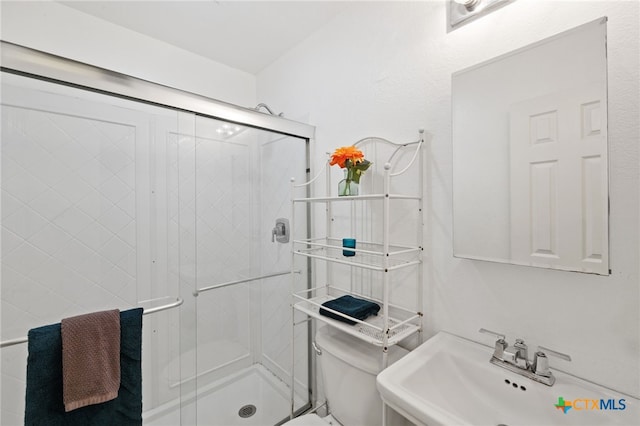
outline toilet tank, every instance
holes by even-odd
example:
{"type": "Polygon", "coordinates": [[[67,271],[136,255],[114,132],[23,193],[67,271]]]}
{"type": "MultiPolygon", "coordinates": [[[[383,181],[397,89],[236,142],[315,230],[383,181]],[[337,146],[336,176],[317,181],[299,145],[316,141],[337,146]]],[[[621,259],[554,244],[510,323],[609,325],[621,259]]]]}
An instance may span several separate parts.
{"type": "MultiPolygon", "coordinates": [[[[382,348],[364,342],[328,326],[318,328],[315,341],[323,354],[319,357],[325,392],[331,414],[344,426],[373,426],[382,425],[382,401],[376,388],[376,376],[381,370],[382,348]]],[[[393,345],[389,350],[389,366],[409,352],[404,349],[393,345]]],[[[387,425],[392,426],[408,424],[405,419],[387,407],[389,414],[387,425]]]]}

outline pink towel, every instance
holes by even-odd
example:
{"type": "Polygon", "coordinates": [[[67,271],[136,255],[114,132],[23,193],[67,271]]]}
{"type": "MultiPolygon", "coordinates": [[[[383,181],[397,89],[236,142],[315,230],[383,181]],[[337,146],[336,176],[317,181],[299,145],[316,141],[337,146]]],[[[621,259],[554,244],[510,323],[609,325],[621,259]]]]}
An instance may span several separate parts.
{"type": "Polygon", "coordinates": [[[67,318],[61,321],[62,354],[63,368],[63,400],[66,412],[89,405],[97,404],[115,399],[118,395],[120,384],[120,315],[119,310],[109,310],[67,318]]]}

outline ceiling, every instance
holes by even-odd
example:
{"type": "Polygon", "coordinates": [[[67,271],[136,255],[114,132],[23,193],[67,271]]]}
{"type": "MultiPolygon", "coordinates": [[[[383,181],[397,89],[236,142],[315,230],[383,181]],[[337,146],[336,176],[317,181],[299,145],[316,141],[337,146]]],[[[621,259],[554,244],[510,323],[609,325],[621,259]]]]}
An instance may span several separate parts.
{"type": "Polygon", "coordinates": [[[229,1],[202,0],[197,1],[59,1],[64,5],[208,58],[252,74],[256,74],[333,18],[347,6],[348,2],[340,1],[229,1]]]}

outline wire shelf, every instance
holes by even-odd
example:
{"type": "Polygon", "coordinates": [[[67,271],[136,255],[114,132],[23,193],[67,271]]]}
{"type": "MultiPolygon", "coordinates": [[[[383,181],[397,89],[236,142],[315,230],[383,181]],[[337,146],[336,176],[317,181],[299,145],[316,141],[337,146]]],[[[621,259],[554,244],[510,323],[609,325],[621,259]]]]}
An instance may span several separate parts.
{"type": "MultiPolygon", "coordinates": [[[[421,329],[419,326],[410,322],[419,318],[420,314],[415,314],[408,319],[402,320],[389,316],[388,324],[389,328],[386,332],[383,328],[384,326],[384,319],[383,315],[372,316],[363,321],[352,318],[349,318],[357,323],[352,325],[336,320],[320,314],[321,304],[337,297],[328,295],[306,298],[297,293],[293,296],[300,301],[294,304],[294,308],[299,311],[341,330],[346,333],[377,346],[383,346],[383,342],[385,331],[388,337],[388,346],[394,345],[417,332],[421,329]]],[[[341,314],[328,308],[322,307],[339,315],[341,314]]],[[[300,293],[305,293],[308,291],[304,291],[300,293]]]]}
{"type": "Polygon", "coordinates": [[[401,245],[390,245],[388,253],[383,252],[383,244],[374,242],[358,241],[355,248],[343,248],[341,239],[329,237],[311,239],[293,240],[293,246],[294,254],[298,255],[361,268],[378,271],[389,271],[421,264],[420,256],[421,248],[401,245]],[[354,251],[356,256],[343,256],[343,250],[354,251]],[[388,260],[386,268],[384,262],[385,256],[388,260]]]}
{"type": "MultiPolygon", "coordinates": [[[[382,200],[385,198],[385,194],[366,194],[368,195],[346,196],[324,197],[298,198],[293,199],[294,202],[318,202],[341,201],[361,201],[382,200]]],[[[398,200],[419,200],[422,198],[418,196],[396,194],[389,194],[388,198],[398,200]]]]}

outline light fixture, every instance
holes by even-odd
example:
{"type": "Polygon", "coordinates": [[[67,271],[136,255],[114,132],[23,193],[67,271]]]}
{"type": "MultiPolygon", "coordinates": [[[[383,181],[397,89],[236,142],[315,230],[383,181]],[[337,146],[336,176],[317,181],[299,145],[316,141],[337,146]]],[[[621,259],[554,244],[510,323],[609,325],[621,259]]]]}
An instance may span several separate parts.
{"type": "Polygon", "coordinates": [[[465,7],[468,11],[472,11],[482,0],[454,0],[455,2],[456,3],[461,5],[465,7]]]}
{"type": "Polygon", "coordinates": [[[479,17],[487,14],[507,4],[511,3],[516,0],[449,0],[449,31],[450,31],[479,17]]]}

